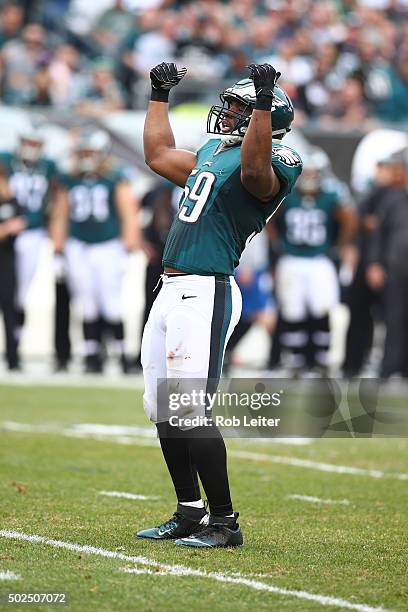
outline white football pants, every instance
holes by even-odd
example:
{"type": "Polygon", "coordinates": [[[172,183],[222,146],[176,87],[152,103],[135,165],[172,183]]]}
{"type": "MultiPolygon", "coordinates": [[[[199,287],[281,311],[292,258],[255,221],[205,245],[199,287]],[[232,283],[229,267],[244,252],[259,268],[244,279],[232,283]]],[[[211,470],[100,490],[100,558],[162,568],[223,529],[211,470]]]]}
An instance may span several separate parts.
{"type": "Polygon", "coordinates": [[[67,242],[65,250],[68,284],[74,298],[79,304],[84,321],[94,321],[101,315],[109,322],[116,322],[122,319],[122,280],[126,255],[122,242],[118,239],[95,244],[88,244],[71,237],[67,242]]]}
{"type": "Polygon", "coordinates": [[[17,286],[17,303],[18,307],[24,310],[26,306],[28,292],[36,272],[38,265],[42,247],[45,243],[46,233],[43,228],[36,228],[27,230],[18,235],[15,242],[16,262],[17,286]]]}
{"type": "Polygon", "coordinates": [[[145,384],[144,403],[145,411],[152,422],[168,421],[168,415],[159,410],[157,390],[159,380],[171,379],[171,387],[181,394],[191,392],[191,379],[199,380],[206,389],[205,381],[210,380],[214,392],[214,381],[219,381],[226,344],[240,318],[242,306],[241,294],[233,276],[205,276],[195,275],[169,276],[163,275],[163,285],[154,303],[143,333],[141,356],[145,384]]]}
{"type": "Polygon", "coordinates": [[[276,289],[278,301],[283,318],[290,322],[303,321],[308,315],[318,318],[325,316],[339,302],[339,285],[335,267],[332,261],[324,255],[313,257],[300,257],[285,255],[279,259],[276,270],[276,289]]]}

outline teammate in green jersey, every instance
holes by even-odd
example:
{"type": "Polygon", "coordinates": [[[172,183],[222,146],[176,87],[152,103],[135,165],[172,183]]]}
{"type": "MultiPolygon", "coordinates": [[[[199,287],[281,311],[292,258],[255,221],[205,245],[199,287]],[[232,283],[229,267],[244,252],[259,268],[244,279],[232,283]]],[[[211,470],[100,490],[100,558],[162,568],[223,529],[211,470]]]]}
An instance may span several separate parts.
{"type": "Polygon", "coordinates": [[[216,391],[226,344],[239,319],[241,311],[241,295],[232,275],[247,242],[261,230],[292,188],[301,171],[302,163],[296,152],[280,143],[293,121],[293,107],[285,91],[275,84],[280,74],[269,64],[250,66],[250,77],[221,92],[222,106],[213,106],[209,111],[207,131],[215,136],[196,153],[176,148],[168,116],[168,91],[182,79],[187,69],[178,70],[175,64],[162,63],[151,70],[152,95],[145,122],[144,143],[146,163],[157,173],[185,189],[165,247],[163,286],[154,304],[144,331],[142,346],[142,361],[145,384],[144,404],[147,414],[156,424],[164,457],[174,485],[178,503],[176,512],[170,520],[156,527],[137,532],[137,536],[154,539],[174,539],[178,545],[210,548],[242,545],[243,538],[230,497],[225,444],[205,404],[195,405],[191,390],[216,391]],[[158,381],[166,379],[173,398],[190,392],[191,401],[173,411],[158,398],[158,381]],[[209,504],[209,517],[204,509],[198,478],[204,488],[209,504]]]}
{"type": "Polygon", "coordinates": [[[297,375],[306,370],[314,370],[314,375],[327,373],[330,341],[330,330],[329,315],[339,301],[339,283],[336,269],[331,257],[336,246],[344,262],[348,256],[350,241],[356,228],[356,215],[348,188],[329,172],[329,161],[325,153],[318,149],[313,149],[305,156],[303,173],[295,188],[285,201],[285,206],[276,222],[282,244],[282,254],[276,267],[276,287],[281,325],[280,342],[285,354],[286,365],[297,375]]]}
{"type": "Polygon", "coordinates": [[[44,139],[40,129],[36,127],[30,127],[21,131],[18,145],[15,152],[0,152],[0,164],[4,169],[8,177],[11,193],[16,199],[26,219],[26,230],[20,233],[15,242],[17,287],[16,306],[17,337],[19,341],[24,323],[28,293],[36,271],[46,236],[47,215],[56,191],[58,176],[56,165],[52,160],[46,158],[43,153],[44,139]]]}
{"type": "Polygon", "coordinates": [[[103,357],[101,345],[102,330],[107,330],[114,340],[124,374],[129,371],[129,362],[126,355],[121,298],[121,288],[126,250],[134,250],[137,245],[137,207],[132,188],[122,172],[110,163],[108,156],[109,137],[104,131],[83,132],[75,152],[75,166],[72,172],[61,177],[61,189],[52,226],[55,252],[64,254],[66,259],[68,283],[74,297],[79,301],[82,310],[85,353],[85,371],[96,373],[103,370],[103,357]]]}

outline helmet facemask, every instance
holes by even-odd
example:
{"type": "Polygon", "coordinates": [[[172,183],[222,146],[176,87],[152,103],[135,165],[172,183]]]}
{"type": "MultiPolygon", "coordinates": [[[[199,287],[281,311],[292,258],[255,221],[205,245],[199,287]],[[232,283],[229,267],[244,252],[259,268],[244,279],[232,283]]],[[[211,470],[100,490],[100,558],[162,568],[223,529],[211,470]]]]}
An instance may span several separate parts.
{"type": "Polygon", "coordinates": [[[77,154],[77,166],[80,173],[87,174],[93,174],[97,172],[100,165],[101,165],[103,158],[98,151],[89,150],[83,149],[85,150],[80,150],[77,154]]]}
{"type": "Polygon", "coordinates": [[[220,98],[224,105],[213,105],[210,109],[207,120],[207,132],[219,135],[227,145],[232,145],[242,141],[250,121],[253,108],[251,104],[237,96],[221,94],[220,98]],[[239,112],[230,109],[231,104],[235,101],[244,106],[243,110],[239,112]],[[228,125],[224,125],[224,121],[228,124],[232,120],[233,123],[227,132],[228,125]]]}

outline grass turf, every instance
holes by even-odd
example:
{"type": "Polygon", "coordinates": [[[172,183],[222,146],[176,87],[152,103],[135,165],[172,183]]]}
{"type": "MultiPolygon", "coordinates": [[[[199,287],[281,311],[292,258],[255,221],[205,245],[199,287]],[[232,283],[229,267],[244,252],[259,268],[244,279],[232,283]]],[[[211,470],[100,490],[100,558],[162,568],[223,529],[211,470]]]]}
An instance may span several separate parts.
{"type": "MultiPolygon", "coordinates": [[[[0,450],[0,528],[146,557],[165,564],[178,564],[211,572],[239,572],[244,575],[263,574],[253,579],[278,587],[343,598],[351,602],[406,611],[408,596],[406,552],[408,481],[319,472],[314,470],[236,458],[230,458],[230,473],[234,504],[240,511],[246,546],[241,549],[208,551],[177,548],[172,542],[154,542],[134,539],[135,529],[157,524],[170,516],[176,506],[171,485],[158,447],[117,443],[112,440],[79,439],[62,436],[57,430],[74,423],[148,425],[142,409],[140,391],[112,389],[1,386],[0,391],[0,424],[6,421],[53,425],[48,433],[2,431],[0,450]],[[139,501],[98,496],[101,489],[160,496],[159,500],[139,501]],[[350,505],[318,505],[287,498],[291,493],[333,499],[349,499],[350,505]]],[[[323,610],[321,604],[284,595],[259,591],[238,584],[225,584],[206,578],[121,573],[122,567],[135,567],[131,563],[0,537],[0,571],[8,570],[21,575],[19,582],[0,582],[0,592],[68,592],[71,610],[155,610],[164,607],[169,610],[248,610],[323,610]]],[[[407,440],[340,440],[330,439],[299,447],[228,440],[228,447],[392,472],[406,472],[408,449],[407,440]]]]}

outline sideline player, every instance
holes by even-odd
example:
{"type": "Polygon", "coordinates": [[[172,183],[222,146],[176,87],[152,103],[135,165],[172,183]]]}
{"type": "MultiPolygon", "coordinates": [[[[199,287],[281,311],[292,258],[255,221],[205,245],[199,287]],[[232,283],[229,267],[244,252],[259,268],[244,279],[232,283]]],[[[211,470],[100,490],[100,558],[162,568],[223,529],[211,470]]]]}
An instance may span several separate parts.
{"type": "Polygon", "coordinates": [[[3,314],[6,346],[6,355],[9,371],[18,369],[18,361],[16,335],[15,306],[15,292],[16,284],[14,243],[16,238],[27,226],[20,207],[10,191],[8,177],[4,167],[0,165],[0,310],[3,314]]]}
{"type": "Polygon", "coordinates": [[[16,308],[17,337],[19,341],[24,323],[28,292],[37,268],[42,246],[46,236],[47,214],[55,193],[58,173],[55,163],[43,156],[44,139],[39,129],[32,127],[21,133],[18,147],[14,153],[5,152],[0,154],[0,162],[6,170],[9,180],[10,190],[21,208],[26,219],[26,229],[17,236],[15,245],[16,257],[17,291],[16,308]]]}
{"type": "Polygon", "coordinates": [[[286,354],[289,369],[296,373],[306,369],[312,369],[316,375],[327,373],[330,342],[329,314],[339,301],[339,283],[336,268],[330,256],[336,246],[343,261],[347,260],[348,248],[356,230],[357,222],[356,214],[348,188],[329,172],[327,155],[318,149],[314,149],[304,157],[303,172],[295,188],[285,201],[285,206],[276,222],[282,243],[283,254],[278,261],[276,269],[276,289],[281,319],[280,343],[286,354]]]}
{"type": "Polygon", "coordinates": [[[124,266],[125,248],[129,251],[137,249],[137,208],[132,189],[120,170],[113,166],[108,154],[109,136],[103,131],[83,132],[76,148],[73,172],[61,177],[61,188],[52,225],[55,253],[66,255],[68,283],[74,297],[81,305],[83,320],[83,331],[85,343],[85,372],[98,373],[103,371],[102,329],[106,327],[115,341],[123,372],[129,372],[129,364],[126,353],[121,304],[121,283],[124,266]]]}
{"type": "Polygon", "coordinates": [[[163,286],[155,301],[144,331],[142,346],[142,362],[145,385],[144,403],[147,414],[156,424],[163,454],[175,488],[178,504],[175,514],[160,526],[137,532],[138,537],[176,540],[176,544],[197,547],[221,547],[242,545],[243,537],[231,501],[227,469],[226,448],[221,434],[214,423],[192,428],[171,426],[167,408],[158,403],[157,387],[159,379],[168,379],[170,388],[177,388],[179,393],[190,390],[189,378],[204,381],[204,388],[215,392],[221,371],[225,346],[241,314],[241,297],[233,275],[246,243],[261,230],[293,186],[303,166],[297,153],[278,143],[290,128],[293,117],[293,107],[287,95],[276,83],[279,73],[269,64],[249,66],[251,79],[244,79],[220,94],[222,106],[212,106],[208,115],[207,132],[217,135],[195,153],[176,148],[168,114],[168,91],[184,77],[186,69],[178,70],[174,63],[162,63],[151,70],[152,92],[145,123],[144,144],[146,163],[158,174],[183,187],[184,192],[167,240],[163,258],[163,286]],[[199,478],[208,499],[210,512],[208,518],[201,497],[199,478]],[[278,141],[272,146],[272,137],[278,141]]]}

